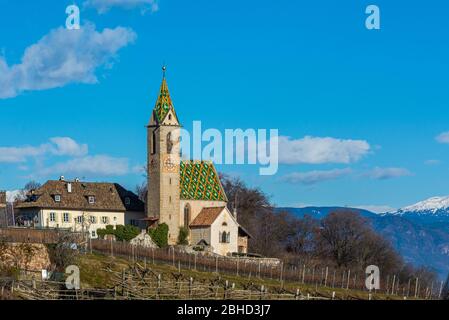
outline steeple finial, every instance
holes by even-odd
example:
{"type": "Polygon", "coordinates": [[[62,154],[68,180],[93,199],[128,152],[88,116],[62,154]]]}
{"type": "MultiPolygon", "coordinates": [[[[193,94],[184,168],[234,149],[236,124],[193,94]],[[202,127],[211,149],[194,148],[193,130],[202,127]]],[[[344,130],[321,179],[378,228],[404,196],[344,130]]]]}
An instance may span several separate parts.
{"type": "Polygon", "coordinates": [[[163,74],[163,78],[165,79],[166,73],[166,69],[167,69],[165,65],[165,63],[162,67],[163,74]]]}

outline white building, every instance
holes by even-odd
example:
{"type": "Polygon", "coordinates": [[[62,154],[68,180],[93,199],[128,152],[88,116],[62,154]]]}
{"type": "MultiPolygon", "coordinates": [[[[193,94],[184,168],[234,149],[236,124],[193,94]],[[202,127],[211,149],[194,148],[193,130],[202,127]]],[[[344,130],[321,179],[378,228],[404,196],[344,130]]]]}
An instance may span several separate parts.
{"type": "Polygon", "coordinates": [[[141,227],[141,219],[145,218],[144,203],[133,193],[114,183],[92,183],[76,181],[65,181],[62,177],[59,181],[53,180],[47,182],[41,187],[31,192],[27,199],[17,205],[16,223],[20,225],[38,228],[62,228],[80,232],[88,232],[92,238],[97,238],[97,229],[103,229],[108,225],[114,226],[129,224],[141,227]]]}

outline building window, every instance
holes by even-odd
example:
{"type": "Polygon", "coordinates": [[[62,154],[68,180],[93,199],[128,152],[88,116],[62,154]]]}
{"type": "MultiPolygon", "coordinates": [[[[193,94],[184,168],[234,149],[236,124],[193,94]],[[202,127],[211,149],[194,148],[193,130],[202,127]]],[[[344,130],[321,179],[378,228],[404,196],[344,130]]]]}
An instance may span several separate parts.
{"type": "Polygon", "coordinates": [[[95,216],[91,216],[89,217],[90,223],[95,224],[97,223],[97,220],[95,216]]]}
{"type": "Polygon", "coordinates": [[[84,217],[82,216],[78,216],[76,219],[77,223],[82,224],[84,221],[84,217]]]}
{"type": "Polygon", "coordinates": [[[56,220],[56,213],[54,212],[50,212],[50,220],[51,222],[55,222],[56,220]]]}
{"type": "Polygon", "coordinates": [[[108,217],[103,216],[102,218],[102,222],[103,224],[107,224],[109,221],[108,217]]]}
{"type": "Polygon", "coordinates": [[[184,208],[184,227],[186,227],[186,228],[190,225],[191,213],[191,209],[190,204],[186,204],[184,208]]]}
{"type": "Polygon", "coordinates": [[[131,203],[131,201],[129,197],[126,197],[125,200],[125,205],[130,205],[131,203]]]}
{"type": "Polygon", "coordinates": [[[156,138],[155,129],[152,133],[152,154],[155,154],[156,152],[156,138]]]}
{"type": "Polygon", "coordinates": [[[130,222],[131,225],[134,226],[138,226],[139,224],[137,220],[133,219],[131,219],[130,222]]]}
{"type": "Polygon", "coordinates": [[[170,154],[172,153],[172,149],[173,145],[171,137],[171,133],[170,131],[167,135],[166,141],[167,149],[167,153],[170,154]]]}
{"type": "Polygon", "coordinates": [[[224,222],[223,221],[222,226],[227,226],[227,224],[228,223],[224,222]]]}
{"type": "Polygon", "coordinates": [[[220,240],[218,241],[221,243],[230,243],[230,232],[227,232],[223,231],[225,232],[220,232],[219,235],[220,240]]]}
{"type": "Polygon", "coordinates": [[[69,213],[63,213],[63,221],[64,223],[68,223],[69,221],[69,213]]]}
{"type": "Polygon", "coordinates": [[[96,237],[96,233],[95,230],[92,230],[91,233],[91,237],[94,238],[96,237]]]}
{"type": "Polygon", "coordinates": [[[94,204],[95,202],[95,196],[89,196],[88,199],[89,204],[94,204]]]}
{"type": "Polygon", "coordinates": [[[61,196],[60,195],[56,195],[54,196],[55,202],[60,202],[61,200],[61,196]]]}

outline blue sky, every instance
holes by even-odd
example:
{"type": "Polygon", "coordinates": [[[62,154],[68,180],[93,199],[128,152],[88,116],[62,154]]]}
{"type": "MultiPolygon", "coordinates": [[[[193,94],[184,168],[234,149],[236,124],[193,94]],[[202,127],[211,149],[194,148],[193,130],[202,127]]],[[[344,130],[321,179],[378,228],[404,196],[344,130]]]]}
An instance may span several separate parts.
{"type": "Polygon", "coordinates": [[[79,177],[94,181],[116,181],[132,189],[144,180],[140,168],[146,160],[146,126],[156,98],[161,79],[161,66],[165,61],[170,90],[180,120],[188,130],[194,120],[201,120],[203,128],[275,128],[286,141],[282,153],[284,160],[275,176],[259,176],[257,166],[217,166],[220,171],[239,176],[250,185],[263,188],[277,205],[341,205],[398,208],[432,196],[449,194],[446,182],[449,178],[449,128],[449,62],[449,26],[446,22],[449,5],[444,1],[428,1],[424,4],[407,1],[286,1],[229,1],[119,0],[117,6],[107,9],[111,0],[48,1],[16,1],[0,0],[0,189],[12,190],[20,188],[30,179],[45,181],[63,174],[70,178],[79,177]],[[65,7],[73,3],[81,6],[81,26],[80,36],[68,37],[65,29],[65,7]],[[367,30],[365,8],[370,4],[378,5],[381,11],[381,30],[367,30]],[[325,155],[316,159],[316,148],[322,148],[325,155]]]}

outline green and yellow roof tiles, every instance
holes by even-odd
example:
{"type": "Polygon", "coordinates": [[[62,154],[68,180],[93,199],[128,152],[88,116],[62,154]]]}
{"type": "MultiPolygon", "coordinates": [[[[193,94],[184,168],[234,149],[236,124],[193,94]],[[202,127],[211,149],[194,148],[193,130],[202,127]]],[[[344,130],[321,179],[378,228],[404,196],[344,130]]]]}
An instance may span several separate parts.
{"type": "Polygon", "coordinates": [[[218,175],[212,162],[206,161],[182,161],[180,165],[180,179],[181,199],[186,200],[198,200],[221,201],[227,201],[227,199],[218,175]]]}
{"type": "Polygon", "coordinates": [[[170,95],[166,79],[164,77],[161,85],[159,95],[154,108],[154,112],[156,119],[158,123],[162,123],[169,112],[171,110],[172,110],[176,118],[176,115],[172,101],[170,95]]]}

